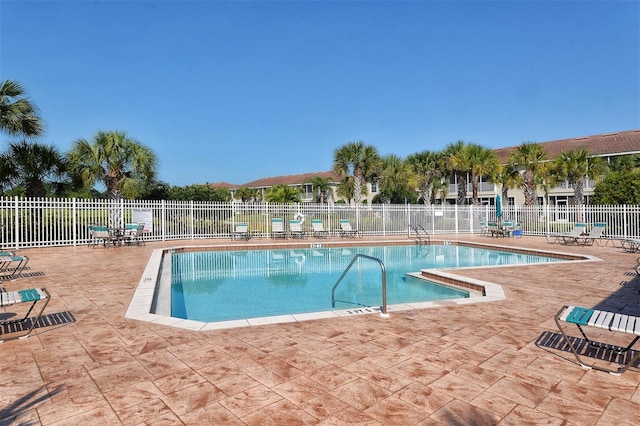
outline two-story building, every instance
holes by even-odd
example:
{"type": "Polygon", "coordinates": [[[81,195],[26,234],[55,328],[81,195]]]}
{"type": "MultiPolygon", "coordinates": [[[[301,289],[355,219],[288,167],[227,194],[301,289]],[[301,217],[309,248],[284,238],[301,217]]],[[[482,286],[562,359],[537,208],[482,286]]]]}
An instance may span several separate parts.
{"type": "MultiPolygon", "coordinates": [[[[610,162],[617,157],[636,154],[640,154],[640,129],[545,142],[539,142],[543,146],[549,160],[563,152],[586,149],[591,156],[603,157],[605,161],[610,162]]],[[[316,176],[330,180],[333,190],[332,196],[326,201],[332,204],[342,199],[337,195],[336,190],[341,179],[338,175],[331,171],[320,172],[270,177],[260,179],[240,185],[235,185],[223,182],[210,185],[217,187],[224,187],[230,190],[233,196],[238,188],[244,187],[258,190],[264,199],[265,192],[271,187],[280,184],[284,184],[301,189],[303,202],[313,202],[313,188],[309,181],[316,176]]],[[[573,203],[573,188],[565,182],[548,190],[548,203],[554,205],[568,205],[573,203]]],[[[500,186],[491,182],[488,178],[483,178],[480,183],[479,190],[479,199],[482,204],[494,204],[496,195],[501,193],[500,186]]],[[[524,204],[524,198],[521,190],[516,188],[508,190],[508,198],[502,202],[511,205],[524,204]]],[[[444,198],[445,202],[454,204],[457,196],[457,184],[456,177],[452,176],[449,180],[449,185],[447,193],[444,198]]],[[[508,147],[493,149],[502,164],[506,164],[510,155],[520,144],[508,147]]],[[[367,202],[371,202],[372,198],[378,193],[378,186],[376,182],[369,182],[367,186],[367,202]]],[[[584,192],[588,203],[588,198],[593,192],[596,181],[590,178],[585,181],[584,192]]],[[[469,199],[471,195],[470,176],[467,176],[467,191],[469,199]]],[[[547,201],[540,196],[538,204],[543,204],[547,201]]]]}

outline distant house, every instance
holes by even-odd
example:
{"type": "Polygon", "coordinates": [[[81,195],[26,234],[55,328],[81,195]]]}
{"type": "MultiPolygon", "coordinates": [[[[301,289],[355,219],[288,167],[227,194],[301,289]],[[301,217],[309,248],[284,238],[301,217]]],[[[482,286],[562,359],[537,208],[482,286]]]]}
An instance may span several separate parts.
{"type": "MultiPolygon", "coordinates": [[[[549,160],[563,152],[585,149],[593,156],[603,157],[609,163],[617,157],[636,154],[640,154],[640,129],[634,130],[537,143],[543,145],[549,160]]],[[[264,194],[270,187],[280,184],[301,188],[303,202],[313,202],[313,187],[307,182],[314,177],[318,176],[331,181],[334,190],[333,197],[327,202],[332,203],[340,199],[335,192],[341,179],[338,175],[330,171],[310,173],[262,178],[257,180],[240,185],[235,185],[224,182],[210,184],[215,187],[223,187],[229,189],[233,195],[238,188],[245,187],[259,190],[264,198],[264,194]]],[[[573,203],[573,190],[566,182],[553,188],[549,192],[549,203],[555,205],[567,205],[573,203]]],[[[495,196],[501,192],[500,187],[485,178],[481,181],[479,189],[479,199],[482,204],[494,204],[495,196]]],[[[509,155],[521,144],[508,147],[493,149],[502,164],[507,164],[509,155]]],[[[506,204],[524,204],[524,198],[520,189],[511,189],[507,200],[502,201],[506,204]]],[[[453,175],[450,180],[445,202],[454,203],[457,196],[457,183],[453,175]]],[[[378,190],[376,181],[367,185],[367,199],[368,203],[377,194],[378,190]]],[[[587,179],[584,192],[587,199],[592,194],[595,183],[592,179],[587,179]]],[[[469,187],[468,193],[470,194],[470,176],[467,180],[469,187]]],[[[541,205],[545,200],[540,200],[541,205]]]]}

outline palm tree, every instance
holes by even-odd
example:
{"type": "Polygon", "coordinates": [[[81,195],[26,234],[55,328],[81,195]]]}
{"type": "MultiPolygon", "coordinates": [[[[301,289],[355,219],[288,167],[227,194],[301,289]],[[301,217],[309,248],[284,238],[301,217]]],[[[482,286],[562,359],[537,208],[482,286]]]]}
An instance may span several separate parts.
{"type": "Polygon", "coordinates": [[[477,144],[469,144],[467,148],[471,174],[472,196],[472,204],[479,204],[478,193],[480,179],[485,176],[490,176],[493,171],[499,168],[500,164],[497,157],[494,152],[477,144]]]}
{"type": "Polygon", "coordinates": [[[21,187],[25,197],[47,197],[47,187],[53,186],[55,190],[62,188],[66,184],[62,180],[65,174],[66,166],[64,156],[52,145],[23,142],[10,143],[8,151],[0,154],[0,187],[21,187]]]}
{"type": "Polygon", "coordinates": [[[68,154],[70,172],[75,176],[79,177],[84,185],[90,187],[99,182],[105,185],[109,199],[120,199],[124,196],[135,197],[141,184],[155,177],[156,173],[157,161],[155,154],[147,147],[136,140],[127,136],[126,132],[118,131],[99,131],[90,142],[84,139],[77,140],[68,154]]]}
{"type": "Polygon", "coordinates": [[[514,150],[509,156],[509,167],[516,168],[522,171],[522,181],[521,185],[525,201],[525,205],[529,206],[537,204],[536,186],[536,175],[542,174],[544,167],[544,163],[546,160],[546,152],[543,146],[537,143],[525,142],[514,150]]]}
{"type": "Polygon", "coordinates": [[[605,170],[605,166],[601,157],[591,157],[586,149],[581,149],[574,151],[567,151],[563,152],[553,159],[553,169],[559,178],[564,179],[574,188],[574,205],[580,205],[584,204],[584,185],[586,177],[590,177],[595,180],[599,180],[601,175],[605,170]]]}
{"type": "Polygon", "coordinates": [[[499,165],[490,176],[491,181],[498,184],[501,188],[501,192],[502,200],[506,201],[508,198],[508,191],[521,185],[521,181],[522,181],[520,173],[514,168],[507,165],[499,165]]]}
{"type": "Polygon", "coordinates": [[[461,205],[465,204],[467,196],[467,175],[470,173],[472,164],[470,154],[469,145],[463,141],[458,141],[455,143],[451,143],[446,146],[443,153],[447,170],[455,175],[456,177],[458,189],[457,195],[456,204],[461,205]]]}
{"type": "Polygon", "coordinates": [[[422,151],[417,153],[409,155],[406,161],[412,171],[418,178],[418,185],[425,205],[429,205],[432,200],[432,196],[433,182],[442,176],[439,166],[441,154],[430,151],[422,151]]]}
{"type": "Polygon", "coordinates": [[[331,182],[333,181],[329,178],[323,178],[320,176],[315,176],[304,182],[312,185],[315,201],[321,204],[325,203],[332,195],[332,187],[331,182]]]}
{"type": "MultiPolygon", "coordinates": [[[[97,182],[103,183],[107,190],[108,198],[112,200],[120,200],[123,196],[134,198],[142,186],[156,176],[157,159],[152,150],[135,139],[129,137],[124,131],[98,131],[91,142],[84,139],[77,140],[68,154],[69,169],[72,176],[81,182],[87,187],[91,187],[97,182]]],[[[109,211],[109,224],[112,228],[121,226],[121,210],[116,206],[109,211]]]]}
{"type": "Polygon", "coordinates": [[[381,161],[380,157],[376,148],[370,145],[366,145],[361,141],[350,142],[338,148],[334,152],[333,171],[343,177],[352,177],[353,189],[353,199],[356,204],[360,204],[362,200],[362,195],[366,193],[365,182],[371,179],[379,169],[381,161]]]}
{"type": "Polygon", "coordinates": [[[296,203],[301,201],[300,190],[290,186],[283,184],[278,184],[268,189],[265,194],[265,199],[267,202],[278,203],[296,203]]]}
{"type": "Polygon", "coordinates": [[[260,198],[260,192],[258,188],[253,188],[241,187],[236,190],[234,194],[235,198],[239,198],[243,202],[249,202],[258,201],[260,198]]]}
{"type": "Polygon", "coordinates": [[[631,154],[619,156],[614,158],[610,165],[610,170],[612,171],[619,172],[633,170],[637,169],[640,165],[640,154],[631,154]]]}
{"type": "MultiPolygon", "coordinates": [[[[381,171],[378,177],[380,181],[380,197],[382,203],[402,203],[402,199],[415,187],[415,179],[408,164],[397,155],[391,154],[382,158],[382,162],[381,171]]],[[[411,198],[415,198],[415,193],[413,193],[411,198]]]]}
{"type": "Polygon", "coordinates": [[[43,130],[43,126],[36,105],[29,100],[26,96],[26,92],[22,85],[18,82],[10,80],[5,80],[0,83],[0,131],[12,136],[24,136],[28,137],[40,135],[43,130]]]}

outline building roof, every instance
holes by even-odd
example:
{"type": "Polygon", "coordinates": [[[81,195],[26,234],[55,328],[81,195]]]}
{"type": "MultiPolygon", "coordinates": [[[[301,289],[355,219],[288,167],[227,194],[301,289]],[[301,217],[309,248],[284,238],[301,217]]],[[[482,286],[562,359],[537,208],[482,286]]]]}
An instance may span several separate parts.
{"type": "MultiPolygon", "coordinates": [[[[640,129],[572,138],[539,143],[544,146],[548,160],[564,152],[585,149],[593,156],[609,156],[635,154],[640,153],[640,129]]],[[[335,183],[342,181],[340,176],[331,171],[309,173],[269,177],[263,178],[240,185],[236,185],[224,182],[209,184],[213,187],[221,187],[229,189],[236,189],[241,187],[254,188],[268,188],[279,184],[292,185],[300,185],[317,176],[327,179],[335,183]]],[[[513,146],[491,150],[497,155],[500,163],[507,163],[509,154],[522,144],[513,146]]]]}
{"type": "Polygon", "coordinates": [[[318,176],[324,179],[330,179],[331,182],[340,182],[341,178],[335,173],[331,171],[326,171],[322,172],[317,172],[300,174],[281,176],[269,177],[260,179],[240,185],[241,187],[254,188],[268,188],[279,184],[292,185],[298,185],[303,183],[318,176]]]}
{"type": "MultiPolygon", "coordinates": [[[[544,147],[549,159],[567,151],[575,151],[581,149],[585,149],[593,156],[623,155],[640,153],[640,129],[633,130],[567,139],[539,143],[544,147]]],[[[498,157],[501,163],[507,163],[509,154],[519,146],[504,147],[492,150],[498,157]]]]}
{"type": "Polygon", "coordinates": [[[217,182],[215,183],[211,183],[208,185],[212,188],[220,188],[231,189],[235,189],[241,186],[242,185],[233,184],[226,182],[217,182]]]}

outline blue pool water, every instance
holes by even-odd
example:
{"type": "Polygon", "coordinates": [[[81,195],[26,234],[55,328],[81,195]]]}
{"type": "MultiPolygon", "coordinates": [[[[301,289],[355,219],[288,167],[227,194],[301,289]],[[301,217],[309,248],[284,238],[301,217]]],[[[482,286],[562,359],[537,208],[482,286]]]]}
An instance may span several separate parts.
{"type": "Polygon", "coordinates": [[[375,257],[384,262],[387,276],[387,304],[394,304],[468,297],[467,292],[407,276],[407,272],[418,272],[422,269],[474,266],[508,265],[553,262],[559,260],[553,258],[452,245],[417,246],[413,245],[400,246],[258,250],[172,253],[172,316],[206,322],[210,322],[365,307],[380,307],[382,299],[380,265],[374,261],[360,258],[351,268],[335,291],[335,308],[332,307],[331,289],[357,253],[375,257]]]}

